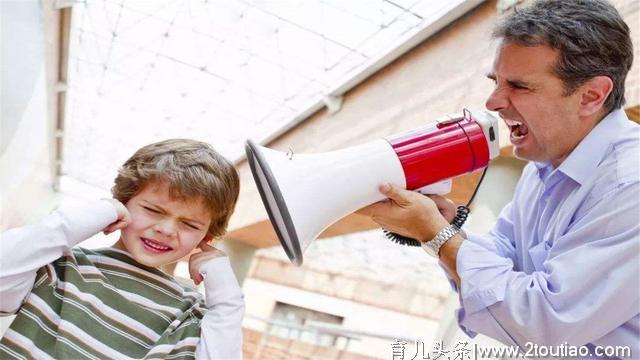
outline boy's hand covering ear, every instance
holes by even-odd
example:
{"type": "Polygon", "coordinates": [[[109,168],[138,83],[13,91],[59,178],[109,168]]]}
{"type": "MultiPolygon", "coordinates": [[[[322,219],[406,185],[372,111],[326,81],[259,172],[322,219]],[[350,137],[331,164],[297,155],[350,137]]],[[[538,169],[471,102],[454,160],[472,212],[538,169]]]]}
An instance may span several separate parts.
{"type": "Polygon", "coordinates": [[[214,258],[223,257],[227,256],[224,252],[206,243],[211,240],[211,236],[207,235],[204,240],[199,243],[198,247],[203,251],[198,253],[192,254],[189,259],[189,271],[191,279],[194,281],[195,285],[199,285],[204,279],[203,275],[200,273],[200,269],[203,264],[210,260],[214,258]]]}
{"type": "Polygon", "coordinates": [[[103,199],[106,201],[110,202],[114,207],[117,213],[117,219],[112,223],[102,230],[105,235],[107,235],[113,232],[124,228],[130,224],[131,218],[128,209],[119,201],[115,199],[103,199]]]}

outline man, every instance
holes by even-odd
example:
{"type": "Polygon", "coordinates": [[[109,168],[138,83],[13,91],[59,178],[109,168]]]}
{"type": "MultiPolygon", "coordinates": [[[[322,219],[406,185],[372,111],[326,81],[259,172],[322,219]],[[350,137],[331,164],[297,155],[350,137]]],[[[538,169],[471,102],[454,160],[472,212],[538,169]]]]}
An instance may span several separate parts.
{"type": "Polygon", "coordinates": [[[499,41],[493,68],[488,75],[496,84],[486,103],[488,109],[499,113],[509,127],[515,156],[531,161],[524,170],[511,203],[503,209],[494,228],[487,235],[465,234],[449,225],[455,213],[452,201],[436,196],[427,197],[385,183],[379,188],[391,201],[377,203],[360,211],[387,229],[420,240],[435,253],[459,292],[461,306],[457,314],[460,327],[470,336],[480,333],[525,349],[533,345],[588,346],[592,355],[603,356],[602,346],[630,346],[633,357],[640,357],[639,275],[640,231],[640,126],[629,121],[623,110],[625,77],[632,65],[633,51],[628,27],[610,4],[600,0],[554,1],[546,0],[515,12],[496,27],[494,35],[499,41]]]}

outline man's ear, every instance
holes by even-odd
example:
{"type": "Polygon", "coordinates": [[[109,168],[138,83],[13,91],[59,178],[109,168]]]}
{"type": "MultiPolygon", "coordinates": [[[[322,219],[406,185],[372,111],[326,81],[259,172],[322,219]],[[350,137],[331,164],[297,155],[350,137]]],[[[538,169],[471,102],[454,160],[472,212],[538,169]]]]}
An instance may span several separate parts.
{"type": "Polygon", "coordinates": [[[607,76],[597,76],[584,83],[581,87],[581,97],[580,102],[579,115],[583,117],[589,117],[600,112],[603,108],[606,101],[613,88],[613,81],[607,76]]]}

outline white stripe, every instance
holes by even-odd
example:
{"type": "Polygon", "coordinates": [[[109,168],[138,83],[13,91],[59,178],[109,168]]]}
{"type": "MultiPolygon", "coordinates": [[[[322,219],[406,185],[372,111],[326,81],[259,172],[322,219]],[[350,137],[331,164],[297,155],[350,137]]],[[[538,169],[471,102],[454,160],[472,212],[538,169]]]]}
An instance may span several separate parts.
{"type": "Polygon", "coordinates": [[[104,264],[122,268],[135,273],[152,278],[158,282],[162,283],[174,289],[177,293],[181,293],[185,290],[178,284],[161,276],[157,275],[135,266],[125,262],[110,257],[91,255],[86,255],[93,263],[98,264],[104,264]]]}
{"type": "MultiPolygon", "coordinates": [[[[67,321],[63,319],[60,323],[59,330],[63,330],[72,335],[80,342],[81,342],[95,351],[99,352],[108,357],[118,359],[133,359],[108,346],[97,340],[85,332],[74,324],[67,321]]],[[[65,338],[59,338],[60,341],[65,340],[65,338]]],[[[94,357],[90,354],[87,354],[88,357],[94,357]]]]}
{"type": "Polygon", "coordinates": [[[195,357],[195,352],[193,351],[184,351],[172,355],[164,356],[164,359],[171,359],[183,356],[190,356],[195,357]]]}
{"type": "Polygon", "coordinates": [[[156,346],[153,350],[153,353],[147,355],[147,357],[156,356],[161,356],[164,358],[166,354],[170,353],[172,350],[187,346],[197,346],[200,341],[200,337],[188,337],[181,340],[175,344],[165,344],[156,346]]]}
{"type": "MultiPolygon", "coordinates": [[[[122,295],[126,298],[130,300],[126,294],[133,294],[115,287],[109,283],[106,282],[101,279],[85,279],[85,283],[97,283],[114,292],[118,293],[122,295]]],[[[150,310],[160,317],[164,318],[169,324],[172,320],[170,318],[163,314],[150,310]]],[[[162,306],[170,310],[171,313],[182,313],[174,307],[162,306]]],[[[135,296],[140,299],[145,299],[149,303],[154,303],[153,301],[138,295],[135,296]]]]}
{"type": "MultiPolygon", "coordinates": [[[[101,285],[110,290],[121,294],[127,298],[128,300],[136,302],[149,308],[149,310],[165,320],[168,324],[172,322],[170,318],[163,314],[153,310],[154,306],[150,306],[150,304],[154,304],[159,306],[154,307],[161,307],[171,313],[176,314],[183,314],[180,310],[172,307],[164,306],[159,305],[154,303],[153,301],[137,295],[133,297],[138,301],[134,301],[129,295],[133,295],[132,294],[117,288],[101,279],[84,279],[85,283],[96,283],[101,285]],[[146,301],[142,301],[143,298],[146,301]]],[[[74,264],[70,263],[69,265],[74,268],[75,268],[74,264]]]]}
{"type": "Polygon", "coordinates": [[[48,333],[55,338],[57,335],[57,333],[46,325],[42,320],[41,318],[29,311],[25,309],[21,312],[24,314],[28,317],[30,318],[38,324],[44,331],[48,333]]]}
{"type": "Polygon", "coordinates": [[[27,358],[14,351],[3,344],[0,343],[0,349],[10,354],[19,359],[22,359],[27,360],[27,358]]]}
{"type": "Polygon", "coordinates": [[[142,323],[131,317],[105,304],[104,302],[94,295],[90,293],[83,292],[76,287],[73,283],[65,282],[61,282],[65,290],[84,301],[89,302],[97,308],[95,311],[121,324],[127,328],[130,328],[140,334],[155,342],[160,338],[160,335],[142,323]]]}
{"type": "MultiPolygon", "coordinates": [[[[156,281],[174,289],[177,293],[182,294],[182,297],[192,297],[198,300],[202,297],[202,294],[196,290],[187,288],[186,289],[172,279],[168,279],[127,263],[110,257],[91,255],[86,255],[93,263],[110,265],[122,268],[128,271],[140,274],[140,275],[152,278],[156,281]]],[[[106,270],[112,272],[115,270],[106,270]]],[[[129,274],[123,273],[127,275],[129,274]]]]}
{"type": "Polygon", "coordinates": [[[46,317],[48,321],[56,325],[58,325],[60,321],[60,318],[58,314],[49,307],[51,306],[42,299],[34,293],[30,294],[30,295],[28,303],[32,305],[36,308],[46,317]]]}
{"type": "Polygon", "coordinates": [[[159,291],[176,300],[180,301],[184,298],[177,295],[157,285],[142,279],[132,276],[128,274],[116,271],[109,270],[103,269],[102,272],[104,273],[129,279],[145,285],[148,287],[155,289],[159,291]]]}
{"type": "MultiPolygon", "coordinates": [[[[110,355],[110,357],[120,359],[129,358],[113,349],[112,349],[98,341],[73,324],[61,319],[58,314],[53,311],[46,302],[35,294],[31,294],[30,302],[34,307],[38,308],[43,315],[51,322],[58,325],[59,329],[64,330],[71,334],[84,344],[94,350],[105,354],[108,352],[115,352],[117,356],[110,355]]],[[[184,346],[197,345],[200,339],[199,337],[188,337],[175,344],[165,344],[156,346],[151,349],[154,353],[169,353],[174,348],[178,348],[184,346]]],[[[68,345],[73,348],[82,353],[86,353],[87,357],[96,358],[69,341],[63,341],[68,345]]],[[[63,338],[58,338],[59,341],[66,340],[63,338]]],[[[49,329],[48,332],[53,330],[49,329]]]]}
{"type": "Polygon", "coordinates": [[[48,279],[48,275],[46,274],[44,274],[44,275],[40,277],[36,283],[34,284],[33,288],[37,288],[38,287],[44,282],[48,279]]]}
{"type": "Polygon", "coordinates": [[[84,275],[84,274],[99,275],[103,276],[103,275],[99,269],[94,266],[88,265],[78,265],[77,267],[79,272],[84,275]]]}
{"type": "MultiPolygon", "coordinates": [[[[89,255],[85,255],[96,263],[110,264],[110,265],[122,267],[134,272],[152,277],[158,281],[163,283],[173,288],[178,292],[181,293],[181,296],[177,296],[158,286],[149,282],[132,276],[128,274],[112,270],[103,269],[101,273],[108,273],[112,275],[128,278],[158,290],[181,302],[186,298],[192,298],[195,304],[203,300],[203,295],[196,290],[192,291],[188,291],[186,290],[178,284],[154,274],[119,260],[103,256],[89,255]]],[[[123,293],[123,290],[113,287],[111,284],[103,283],[104,286],[114,291],[123,293]]],[[[76,271],[81,272],[76,263],[66,262],[62,264],[73,267],[76,271]]],[[[101,279],[85,279],[85,282],[101,282],[101,279]]],[[[175,308],[167,307],[171,313],[176,313],[175,308]]],[[[179,311],[180,315],[183,312],[179,311]]],[[[171,321],[167,319],[169,323],[171,321]]]]}
{"type": "Polygon", "coordinates": [[[188,326],[194,323],[198,324],[200,321],[197,319],[193,319],[186,321],[180,324],[179,325],[174,331],[176,331],[180,329],[188,326]]]}
{"type": "MultiPolygon", "coordinates": [[[[17,332],[13,331],[13,329],[8,329],[5,335],[6,338],[18,343],[28,351],[34,358],[39,359],[47,359],[55,360],[50,355],[44,352],[37,347],[32,341],[21,334],[17,332]],[[29,351],[33,349],[33,352],[29,351]]],[[[64,339],[59,337],[57,340],[65,343],[87,357],[92,359],[101,360],[88,353],[74,344],[67,341],[63,341],[64,339]]],[[[52,331],[50,328],[47,332],[52,331]]]]}
{"type": "Polygon", "coordinates": [[[173,320],[164,314],[159,311],[163,311],[171,313],[174,317],[178,317],[182,315],[183,311],[178,308],[176,308],[159,304],[151,300],[137,294],[121,290],[118,292],[128,300],[146,308],[166,320],[167,324],[171,324],[173,320]]]}
{"type": "MultiPolygon", "coordinates": [[[[69,322],[60,318],[60,316],[54,311],[49,306],[45,301],[34,294],[31,294],[30,303],[40,310],[40,311],[45,317],[58,326],[58,332],[64,330],[72,335],[85,345],[93,350],[105,353],[97,348],[106,348],[116,352],[116,351],[108,347],[92,337],[76,326],[69,322]]],[[[52,334],[52,331],[57,338],[57,340],[66,344],[87,357],[99,360],[100,359],[82,349],[68,339],[66,339],[53,330],[42,324],[45,331],[52,334]]],[[[119,353],[121,356],[125,356],[119,353]]],[[[117,358],[122,358],[118,356],[117,358]]]]}
{"type": "Polygon", "coordinates": [[[74,306],[78,309],[83,312],[104,327],[112,332],[132,341],[145,348],[149,349],[151,346],[142,340],[110,324],[92,312],[92,311],[82,304],[72,299],[59,294],[54,291],[54,295],[63,302],[74,306]]]}

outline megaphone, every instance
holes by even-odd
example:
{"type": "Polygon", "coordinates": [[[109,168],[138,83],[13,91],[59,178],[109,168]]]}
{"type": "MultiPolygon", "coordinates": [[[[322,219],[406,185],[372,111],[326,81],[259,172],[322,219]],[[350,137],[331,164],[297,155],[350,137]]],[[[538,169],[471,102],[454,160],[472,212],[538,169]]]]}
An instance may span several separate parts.
{"type": "Polygon", "coordinates": [[[499,155],[498,130],[498,120],[484,111],[473,115],[466,109],[462,115],[447,116],[420,128],[367,143],[339,150],[314,154],[298,154],[276,151],[256,144],[249,139],[245,144],[246,155],[256,184],[272,225],[287,255],[293,264],[301,265],[303,261],[303,252],[325,229],[343,217],[363,207],[384,199],[377,189],[380,183],[391,183],[427,194],[442,194],[450,191],[452,178],[486,167],[489,161],[499,155]]]}

